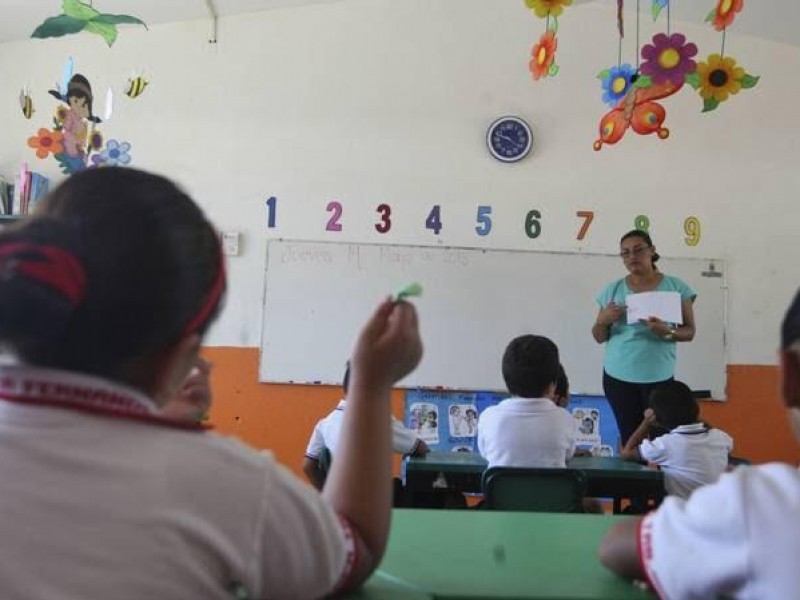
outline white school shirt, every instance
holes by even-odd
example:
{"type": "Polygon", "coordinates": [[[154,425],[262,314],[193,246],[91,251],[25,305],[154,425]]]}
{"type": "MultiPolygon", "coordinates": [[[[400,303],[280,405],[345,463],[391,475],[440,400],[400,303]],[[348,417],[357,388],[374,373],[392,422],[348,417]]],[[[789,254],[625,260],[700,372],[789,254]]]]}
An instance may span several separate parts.
{"type": "Polygon", "coordinates": [[[800,598],[800,480],[800,471],[789,465],[774,463],[755,467],[741,467],[722,476],[717,483],[700,488],[687,500],[669,496],[659,509],[644,518],[639,531],[639,552],[644,572],[663,600],[689,600],[725,597],[741,600],[787,600],[800,598]]]}
{"type": "MultiPolygon", "coordinates": [[[[346,400],[341,400],[334,410],[316,424],[306,449],[305,456],[313,460],[317,460],[323,447],[327,447],[332,455],[335,455],[341,428],[344,411],[346,407],[346,400]]],[[[413,430],[407,428],[392,416],[391,420],[392,430],[392,451],[403,454],[413,454],[420,442],[413,430]]]]}
{"type": "Polygon", "coordinates": [[[668,433],[653,440],[644,440],[638,449],[643,459],[659,465],[664,474],[666,492],[686,499],[698,487],[715,482],[726,469],[729,455],[733,447],[733,440],[729,435],[718,429],[709,429],[702,423],[678,426],[668,433]]]}
{"type": "Polygon", "coordinates": [[[0,596],[5,600],[81,600],[89,598],[190,600],[205,599],[231,600],[232,589],[240,583],[251,598],[319,598],[347,577],[355,559],[352,532],[315,491],[272,459],[237,442],[202,430],[181,430],[158,422],[156,405],[137,391],[93,377],[22,367],[2,367],[0,375],[0,427],[0,596]],[[65,407],[35,405],[49,401],[65,407]],[[101,416],[83,410],[106,411],[101,416]],[[109,410],[126,416],[108,416],[109,410]]]}
{"type": "Polygon", "coordinates": [[[548,398],[528,398],[512,397],[484,410],[481,414],[478,429],[478,448],[480,453],[488,462],[488,467],[557,468],[566,468],[566,461],[574,455],[577,435],[576,421],[565,409],[558,406],[548,398]]]}

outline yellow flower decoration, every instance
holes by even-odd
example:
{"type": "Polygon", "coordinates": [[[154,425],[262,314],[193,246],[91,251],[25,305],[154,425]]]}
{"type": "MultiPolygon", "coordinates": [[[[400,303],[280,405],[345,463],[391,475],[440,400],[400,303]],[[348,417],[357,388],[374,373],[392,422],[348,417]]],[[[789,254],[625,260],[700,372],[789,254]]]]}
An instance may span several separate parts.
{"type": "Polygon", "coordinates": [[[736,65],[736,60],[731,57],[722,57],[718,54],[713,54],[708,57],[708,62],[700,62],[697,66],[697,72],[700,77],[700,82],[698,91],[703,100],[712,98],[718,102],[723,102],[728,99],[729,95],[735,95],[742,89],[741,79],[745,76],[745,69],[736,65]]]}
{"type": "Polygon", "coordinates": [[[526,7],[533,11],[537,17],[545,18],[549,15],[555,17],[559,17],[562,13],[564,8],[571,5],[574,0],[524,0],[526,7]]]}

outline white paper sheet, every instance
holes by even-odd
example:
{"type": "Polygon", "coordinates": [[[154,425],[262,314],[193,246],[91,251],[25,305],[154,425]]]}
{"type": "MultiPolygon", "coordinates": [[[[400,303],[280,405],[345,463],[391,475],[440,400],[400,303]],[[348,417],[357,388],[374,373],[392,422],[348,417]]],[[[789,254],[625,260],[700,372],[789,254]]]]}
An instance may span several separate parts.
{"type": "Polygon", "coordinates": [[[627,309],[627,323],[632,324],[644,319],[654,316],[668,323],[683,324],[680,292],[644,292],[628,295],[625,301],[627,309]]]}

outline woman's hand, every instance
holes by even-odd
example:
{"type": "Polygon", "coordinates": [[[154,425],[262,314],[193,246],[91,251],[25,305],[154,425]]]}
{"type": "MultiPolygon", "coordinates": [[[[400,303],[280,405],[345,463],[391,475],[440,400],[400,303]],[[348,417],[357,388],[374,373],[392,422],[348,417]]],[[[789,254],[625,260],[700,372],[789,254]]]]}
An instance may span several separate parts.
{"type": "Polygon", "coordinates": [[[619,320],[622,319],[626,309],[625,305],[618,305],[613,301],[604,308],[599,311],[596,321],[599,324],[603,326],[609,327],[619,320]]]}
{"type": "Polygon", "coordinates": [[[668,323],[654,316],[652,316],[647,319],[641,319],[640,321],[648,327],[648,329],[660,338],[664,338],[670,334],[674,334],[674,331],[668,323]]]}

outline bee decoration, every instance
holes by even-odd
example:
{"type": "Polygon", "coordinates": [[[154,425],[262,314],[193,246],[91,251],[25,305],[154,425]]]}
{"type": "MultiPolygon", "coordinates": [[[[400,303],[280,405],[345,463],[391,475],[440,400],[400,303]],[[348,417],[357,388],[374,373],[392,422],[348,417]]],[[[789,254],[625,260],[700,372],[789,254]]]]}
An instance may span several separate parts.
{"type": "Polygon", "coordinates": [[[35,111],[32,99],[30,95],[30,90],[27,88],[23,88],[20,93],[19,97],[19,101],[21,109],[23,114],[26,119],[30,119],[35,111]]]}
{"type": "Polygon", "coordinates": [[[150,83],[141,75],[135,75],[129,78],[124,92],[129,98],[134,99],[140,96],[144,92],[146,87],[150,83]]]}

